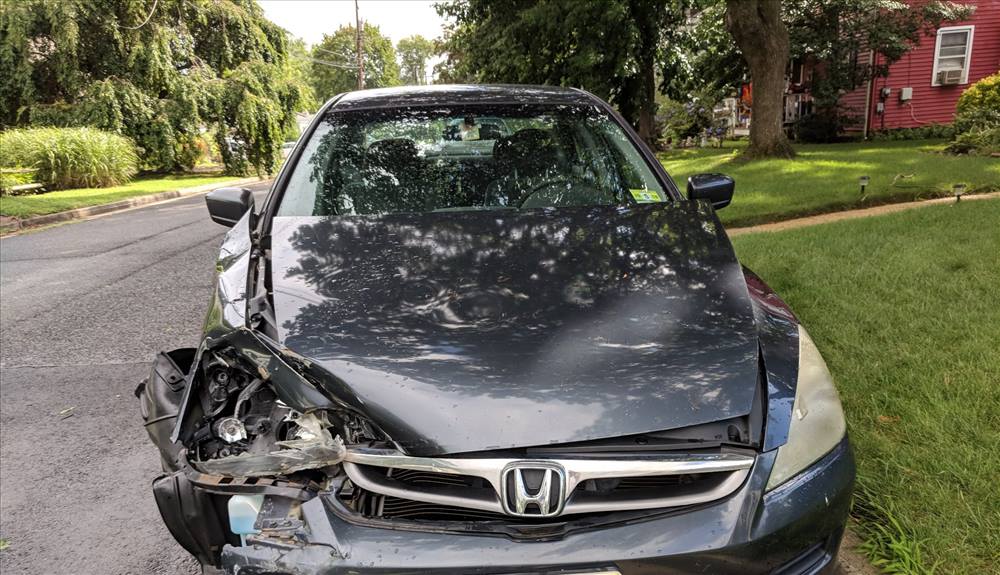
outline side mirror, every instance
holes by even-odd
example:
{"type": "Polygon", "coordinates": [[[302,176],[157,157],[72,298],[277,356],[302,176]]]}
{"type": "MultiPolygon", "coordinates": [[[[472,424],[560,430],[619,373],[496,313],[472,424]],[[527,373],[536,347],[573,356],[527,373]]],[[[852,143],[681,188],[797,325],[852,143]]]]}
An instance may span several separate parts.
{"type": "Polygon", "coordinates": [[[229,227],[234,226],[248,210],[254,210],[254,202],[252,192],[246,188],[219,188],[208,193],[205,198],[210,217],[216,223],[229,227]]]}
{"type": "Polygon", "coordinates": [[[735,181],[726,175],[714,173],[691,175],[687,182],[687,195],[690,200],[709,200],[716,210],[723,208],[730,204],[734,193],[735,181]]]}

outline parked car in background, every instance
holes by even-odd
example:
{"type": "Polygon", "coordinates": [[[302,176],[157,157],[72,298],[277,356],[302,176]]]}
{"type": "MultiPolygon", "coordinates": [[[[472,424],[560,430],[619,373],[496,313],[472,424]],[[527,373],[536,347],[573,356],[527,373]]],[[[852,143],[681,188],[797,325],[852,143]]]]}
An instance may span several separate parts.
{"type": "Polygon", "coordinates": [[[162,517],[177,541],[207,566],[233,573],[821,573],[833,568],[847,516],[855,472],[839,398],[819,351],[791,311],[755,274],[740,265],[715,211],[729,205],[735,183],[718,173],[693,176],[684,197],[645,145],[608,105],[584,91],[546,87],[432,86],[350,92],[326,104],[291,154],[259,211],[247,189],[219,189],[206,197],[211,218],[231,228],[220,251],[216,286],[200,346],[159,354],[148,381],[137,390],[147,428],[162,457],[164,473],[152,486],[162,517]],[[449,140],[446,127],[471,117],[503,127],[493,139],[449,140]]]}

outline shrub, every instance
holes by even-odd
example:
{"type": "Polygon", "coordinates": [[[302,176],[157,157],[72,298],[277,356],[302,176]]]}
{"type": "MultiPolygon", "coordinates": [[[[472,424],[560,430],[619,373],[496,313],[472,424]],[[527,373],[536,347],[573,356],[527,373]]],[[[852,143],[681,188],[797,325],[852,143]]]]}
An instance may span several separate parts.
{"type": "Polygon", "coordinates": [[[955,134],[953,142],[949,145],[948,150],[954,153],[969,153],[988,154],[1000,152],[1000,73],[982,79],[971,86],[960,96],[956,109],[955,134]]]}
{"type": "Polygon", "coordinates": [[[949,144],[948,151],[955,153],[969,153],[985,155],[996,154],[1000,154],[1000,124],[995,126],[975,127],[963,133],[957,135],[954,141],[949,144]]]}
{"type": "Polygon", "coordinates": [[[980,80],[963,92],[957,103],[955,127],[958,133],[963,133],[973,128],[1000,125],[1000,72],[980,80]]]}
{"type": "Polygon", "coordinates": [[[876,141],[916,140],[931,139],[952,139],[955,135],[955,130],[954,126],[943,124],[928,124],[923,126],[911,128],[903,128],[873,132],[871,138],[876,141]]]}
{"type": "Polygon", "coordinates": [[[842,119],[835,110],[817,110],[798,119],[792,126],[792,136],[797,141],[807,143],[828,143],[838,141],[842,128],[842,119]]]}
{"type": "MultiPolygon", "coordinates": [[[[0,167],[0,195],[16,195],[11,188],[22,185],[34,183],[35,171],[30,169],[8,168],[0,167]]],[[[30,190],[23,193],[36,193],[36,190],[30,190]]]]}
{"type": "Polygon", "coordinates": [[[693,95],[688,102],[684,102],[668,99],[660,104],[657,116],[658,122],[662,123],[664,136],[674,141],[692,137],[698,137],[709,132],[713,133],[717,123],[714,117],[713,109],[716,103],[709,93],[705,92],[693,95]]]}
{"type": "Polygon", "coordinates": [[[125,137],[91,128],[32,128],[6,131],[0,134],[0,164],[4,165],[36,169],[35,180],[46,185],[50,190],[83,187],[104,187],[117,185],[127,182],[137,172],[138,159],[131,141],[125,137]]]}

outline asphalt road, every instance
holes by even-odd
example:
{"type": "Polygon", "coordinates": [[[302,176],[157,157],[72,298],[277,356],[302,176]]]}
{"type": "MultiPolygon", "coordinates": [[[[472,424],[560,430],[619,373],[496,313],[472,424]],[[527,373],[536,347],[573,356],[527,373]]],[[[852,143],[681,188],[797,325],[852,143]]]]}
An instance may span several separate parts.
{"type": "MultiPolygon", "coordinates": [[[[158,457],[142,426],[133,392],[157,350],[196,345],[211,288],[214,257],[226,229],[210,221],[201,195],[0,240],[0,499],[0,536],[8,545],[0,554],[0,570],[4,575],[59,573],[200,573],[197,564],[174,542],[161,521],[148,485],[159,472],[158,457]]],[[[254,191],[264,191],[267,184],[257,184],[254,191]]]]}

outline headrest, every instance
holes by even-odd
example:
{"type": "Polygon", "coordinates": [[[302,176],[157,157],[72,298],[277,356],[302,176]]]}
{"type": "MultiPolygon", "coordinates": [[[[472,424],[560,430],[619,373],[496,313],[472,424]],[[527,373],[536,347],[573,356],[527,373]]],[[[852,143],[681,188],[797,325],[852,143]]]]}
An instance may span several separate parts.
{"type": "Polygon", "coordinates": [[[524,176],[536,175],[554,167],[559,163],[559,149],[553,134],[547,130],[529,128],[521,130],[510,136],[497,140],[493,149],[493,156],[495,161],[502,166],[515,169],[524,176]]]}
{"type": "Polygon", "coordinates": [[[369,165],[383,168],[392,171],[393,169],[409,165],[419,160],[417,147],[413,140],[400,138],[382,140],[372,143],[368,148],[365,154],[365,160],[369,165]]]}

